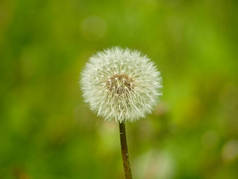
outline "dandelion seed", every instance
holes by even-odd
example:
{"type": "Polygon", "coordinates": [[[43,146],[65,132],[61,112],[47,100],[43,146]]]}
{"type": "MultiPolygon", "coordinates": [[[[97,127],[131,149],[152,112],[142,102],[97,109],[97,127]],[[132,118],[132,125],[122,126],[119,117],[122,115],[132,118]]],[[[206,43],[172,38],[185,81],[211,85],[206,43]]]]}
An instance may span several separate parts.
{"type": "Polygon", "coordinates": [[[115,120],[120,122],[127,121],[133,121],[142,118],[147,114],[151,112],[156,103],[158,98],[161,94],[160,90],[161,86],[161,77],[154,64],[149,58],[141,54],[140,52],[127,49],[123,49],[116,47],[98,53],[90,58],[85,68],[82,73],[81,84],[84,99],[90,106],[93,111],[96,111],[97,115],[102,117],[107,120],[115,120]]]}

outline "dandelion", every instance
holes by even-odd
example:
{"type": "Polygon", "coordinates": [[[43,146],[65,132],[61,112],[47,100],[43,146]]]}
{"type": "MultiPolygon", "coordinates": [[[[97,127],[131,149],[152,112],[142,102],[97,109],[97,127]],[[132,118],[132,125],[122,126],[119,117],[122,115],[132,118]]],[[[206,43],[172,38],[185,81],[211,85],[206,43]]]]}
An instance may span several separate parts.
{"type": "Polygon", "coordinates": [[[97,112],[97,115],[109,120],[115,120],[120,122],[127,121],[133,121],[145,117],[146,114],[150,113],[157,102],[157,97],[162,94],[159,92],[161,77],[155,66],[146,56],[142,56],[138,51],[130,51],[129,49],[113,48],[98,53],[91,57],[84,70],[82,73],[81,83],[84,99],[90,106],[92,110],[97,112]]]}
{"type": "Polygon", "coordinates": [[[123,159],[126,178],[131,178],[130,168],[129,164],[125,130],[125,121],[134,121],[144,117],[152,111],[158,100],[158,98],[161,94],[160,90],[161,86],[161,81],[160,72],[158,72],[153,62],[149,58],[134,50],[134,51],[127,49],[123,49],[116,47],[98,53],[91,57],[82,73],[80,82],[85,102],[89,104],[91,109],[96,112],[98,116],[102,117],[107,120],[114,120],[119,122],[122,151],[122,155],[123,159]]]}

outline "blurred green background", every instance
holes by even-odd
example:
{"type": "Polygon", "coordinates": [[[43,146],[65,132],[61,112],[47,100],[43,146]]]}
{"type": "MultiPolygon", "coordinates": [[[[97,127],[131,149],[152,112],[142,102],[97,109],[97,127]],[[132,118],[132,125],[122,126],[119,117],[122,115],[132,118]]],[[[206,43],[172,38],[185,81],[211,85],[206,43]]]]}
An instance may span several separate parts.
{"type": "Polygon", "coordinates": [[[82,100],[82,96],[78,82],[81,71],[90,56],[97,51],[114,46],[126,47],[139,50],[150,57],[157,65],[163,77],[163,96],[152,114],[146,118],[127,125],[129,151],[133,171],[134,179],[238,179],[238,53],[238,0],[118,0],[120,1],[98,0],[0,0],[0,7],[0,179],[123,179],[123,171],[120,153],[118,125],[113,122],[107,122],[97,117],[82,100]]]}

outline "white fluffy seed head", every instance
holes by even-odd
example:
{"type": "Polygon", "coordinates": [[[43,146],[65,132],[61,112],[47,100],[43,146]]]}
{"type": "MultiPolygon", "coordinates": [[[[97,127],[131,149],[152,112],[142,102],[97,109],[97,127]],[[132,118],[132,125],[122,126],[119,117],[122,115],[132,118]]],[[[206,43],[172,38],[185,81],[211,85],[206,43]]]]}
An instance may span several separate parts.
{"type": "Polygon", "coordinates": [[[145,56],[141,55],[138,51],[132,51],[128,49],[123,49],[116,47],[99,52],[90,58],[85,68],[82,73],[80,83],[83,92],[83,96],[86,102],[89,103],[91,109],[97,112],[97,115],[102,117],[107,120],[115,120],[120,122],[127,121],[133,121],[145,117],[146,114],[150,113],[157,102],[158,96],[162,95],[159,89],[161,86],[161,79],[160,74],[157,70],[153,62],[145,56]]]}

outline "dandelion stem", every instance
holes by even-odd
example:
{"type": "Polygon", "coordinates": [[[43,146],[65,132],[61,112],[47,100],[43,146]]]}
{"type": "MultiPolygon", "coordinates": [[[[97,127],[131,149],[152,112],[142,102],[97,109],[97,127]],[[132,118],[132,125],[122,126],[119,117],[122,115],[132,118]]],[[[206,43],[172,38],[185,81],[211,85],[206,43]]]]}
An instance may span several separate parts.
{"type": "Polygon", "coordinates": [[[126,133],[125,124],[126,123],[122,122],[120,124],[119,122],[120,135],[121,149],[121,153],[123,161],[124,171],[125,175],[125,179],[132,179],[132,175],[129,161],[129,156],[127,144],[126,133]]]}

